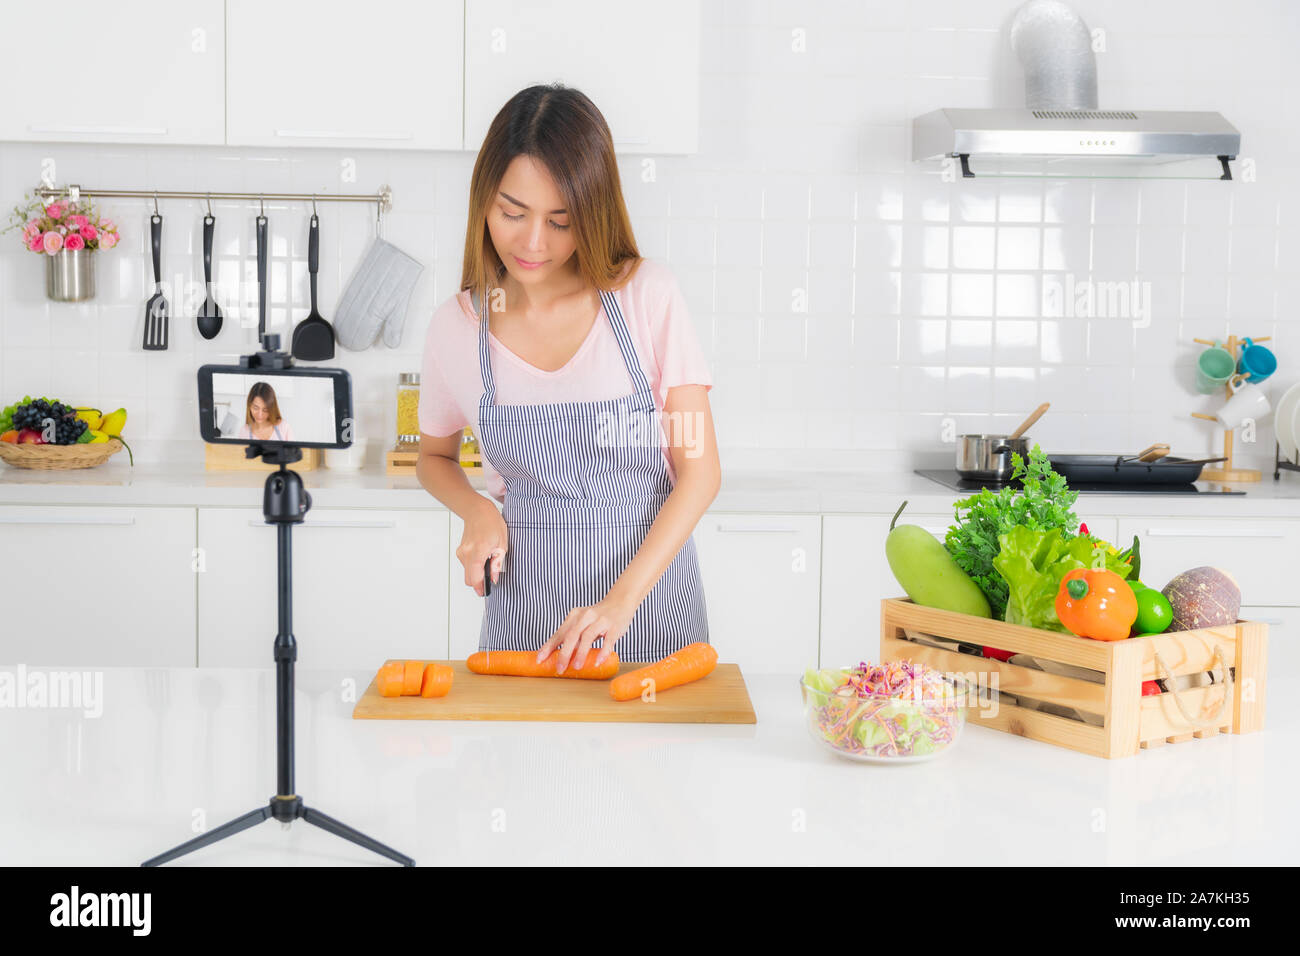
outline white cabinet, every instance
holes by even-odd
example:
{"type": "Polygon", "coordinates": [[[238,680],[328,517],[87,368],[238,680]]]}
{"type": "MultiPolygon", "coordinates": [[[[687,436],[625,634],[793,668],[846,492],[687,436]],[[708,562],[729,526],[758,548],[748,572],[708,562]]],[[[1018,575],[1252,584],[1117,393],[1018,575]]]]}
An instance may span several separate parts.
{"type": "Polygon", "coordinates": [[[456,150],[462,149],[464,6],[463,0],[372,0],[360,5],[340,0],[320,0],[307,6],[282,0],[227,0],[226,24],[228,49],[226,133],[228,145],[289,147],[310,146],[456,150]]]}
{"type": "Polygon", "coordinates": [[[1300,550],[1300,520],[1283,518],[1242,519],[1230,518],[1125,518],[1120,518],[1118,543],[1130,543],[1134,534],[1139,535],[1141,552],[1140,579],[1150,587],[1162,588],[1178,573],[1199,566],[1214,566],[1224,569],[1234,577],[1242,588],[1242,600],[1252,605],[1294,606],[1300,603],[1300,588],[1296,587],[1294,563],[1300,550]]]}
{"type": "Polygon", "coordinates": [[[33,4],[7,4],[0,13],[0,34],[12,38],[6,69],[14,89],[0,99],[0,140],[210,144],[269,147],[328,147],[478,151],[492,119],[511,96],[529,85],[559,81],[583,91],[602,110],[619,152],[687,154],[698,151],[702,0],[663,0],[652,9],[576,0],[538,4],[515,0],[371,0],[362,7],[339,0],[320,0],[309,8],[284,0],[199,0],[184,4],[131,0],[113,4],[68,0],[56,12],[33,4]]]}
{"type": "Polygon", "coordinates": [[[723,661],[738,662],[743,672],[800,674],[818,658],[818,593],[820,573],[820,517],[816,515],[746,515],[705,513],[694,532],[705,593],[710,639],[723,661]]]}
{"type": "MultiPolygon", "coordinates": [[[[1266,606],[1242,606],[1239,613],[1239,619],[1262,622],[1268,625],[1268,638],[1266,672],[1270,678],[1284,683],[1300,665],[1300,607],[1266,606]]],[[[1270,698],[1272,702],[1285,701],[1284,706],[1291,704],[1283,694],[1275,694],[1270,698]]],[[[1282,687],[1281,682],[1273,686],[1282,687]]]]}
{"type": "Polygon", "coordinates": [[[465,39],[465,149],[478,151],[493,118],[511,97],[527,86],[557,82],[580,89],[597,106],[609,126],[618,152],[684,154],[698,151],[701,20],[701,0],[662,0],[652,6],[611,4],[597,0],[555,0],[544,4],[522,0],[477,0],[466,4],[465,39]]]}
{"type": "Polygon", "coordinates": [[[195,0],[182,4],[160,0],[126,0],[112,4],[90,0],[68,0],[53,8],[33,3],[6,3],[0,10],[0,34],[6,38],[4,95],[0,96],[0,140],[200,144],[221,144],[224,140],[225,37],[222,0],[195,0]]]}
{"type": "MultiPolygon", "coordinates": [[[[831,667],[879,660],[880,601],[885,598],[906,596],[889,569],[885,553],[885,542],[892,515],[826,515],[823,520],[822,572],[821,581],[820,666],[831,667]]],[[[906,509],[899,522],[920,525],[941,541],[952,518],[951,510],[943,514],[913,513],[906,509]]]]}
{"type": "Polygon", "coordinates": [[[196,582],[192,567],[195,544],[195,509],[189,508],[53,506],[0,506],[0,576],[9,595],[0,632],[0,663],[39,666],[194,666],[196,653],[195,620],[196,582]]]}
{"type": "MultiPolygon", "coordinates": [[[[298,664],[304,667],[377,670],[386,658],[444,659],[447,654],[447,511],[401,511],[312,508],[304,522],[293,526],[291,562],[293,590],[292,630],[298,645],[298,664]]],[[[261,510],[199,508],[199,666],[274,667],[272,649],[277,629],[277,537],[275,526],[265,523],[261,510]]]]}

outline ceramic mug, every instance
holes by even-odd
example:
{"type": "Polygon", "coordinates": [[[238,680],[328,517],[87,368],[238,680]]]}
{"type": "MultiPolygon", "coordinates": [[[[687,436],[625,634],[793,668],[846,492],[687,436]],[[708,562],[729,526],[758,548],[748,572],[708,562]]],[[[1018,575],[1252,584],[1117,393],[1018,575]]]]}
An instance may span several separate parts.
{"type": "Polygon", "coordinates": [[[1206,349],[1198,356],[1196,368],[1196,385],[1199,392],[1206,394],[1211,394],[1226,384],[1236,371],[1236,362],[1232,354],[1216,342],[1214,346],[1206,349]]]}
{"type": "Polygon", "coordinates": [[[1271,412],[1271,405],[1262,388],[1238,375],[1234,375],[1228,384],[1233,393],[1231,397],[1219,410],[1216,414],[1217,421],[1227,429],[1234,429],[1248,419],[1260,420],[1271,412]]]}
{"type": "Polygon", "coordinates": [[[1261,383],[1273,374],[1277,367],[1277,359],[1271,350],[1263,346],[1254,344],[1248,336],[1245,340],[1237,368],[1238,373],[1250,373],[1250,383],[1257,384],[1261,383]]]}
{"type": "Polygon", "coordinates": [[[328,469],[338,471],[358,471],[364,466],[367,439],[355,439],[348,448],[338,449],[325,449],[325,465],[328,469]]]}

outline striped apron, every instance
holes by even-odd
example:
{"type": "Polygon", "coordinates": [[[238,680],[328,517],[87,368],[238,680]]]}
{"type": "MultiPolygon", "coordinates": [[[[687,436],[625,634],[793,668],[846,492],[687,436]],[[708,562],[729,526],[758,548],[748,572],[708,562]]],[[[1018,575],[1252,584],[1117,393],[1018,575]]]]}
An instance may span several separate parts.
{"type": "MultiPolygon", "coordinates": [[[[480,306],[478,350],[483,387],[475,433],[484,457],[501,476],[505,486],[502,514],[508,528],[508,545],[500,576],[487,596],[479,643],[479,650],[537,650],[558,629],[573,608],[600,603],[637,552],[673,485],[662,450],[660,416],[614,292],[600,291],[604,311],[615,335],[634,391],[612,400],[518,405],[496,405],[489,344],[487,303],[480,306]]],[[[621,660],[644,663],[662,658],[693,642],[708,642],[706,606],[693,537],[689,537],[637,609],[628,628],[615,647],[621,660]]]]}

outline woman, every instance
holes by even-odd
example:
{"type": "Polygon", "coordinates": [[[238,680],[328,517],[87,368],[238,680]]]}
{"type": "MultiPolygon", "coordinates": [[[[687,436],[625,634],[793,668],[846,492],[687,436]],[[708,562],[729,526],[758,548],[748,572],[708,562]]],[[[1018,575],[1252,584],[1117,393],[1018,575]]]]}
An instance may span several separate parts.
{"type": "Polygon", "coordinates": [[[274,389],[269,383],[262,381],[254,384],[250,389],[247,397],[245,422],[235,437],[242,439],[287,442],[293,441],[293,435],[288,423],[282,419],[274,389]]]}
{"type": "Polygon", "coordinates": [[[719,489],[720,471],[707,393],[712,382],[677,284],[665,266],[639,257],[623,199],[611,134],[599,110],[579,91],[555,84],[522,90],[495,116],[474,166],[461,291],[437,309],[428,328],[421,381],[419,480],[428,491],[464,520],[465,530],[456,553],[476,594],[483,595],[485,562],[492,557],[491,582],[479,642],[480,650],[537,650],[538,662],[557,652],[556,671],[583,667],[594,646],[598,663],[616,650],[623,661],[653,661],[693,642],[708,641],[706,606],[691,532],[719,489]],[[469,425],[480,443],[490,492],[503,509],[474,491],[459,464],[462,427],[469,425]]]}

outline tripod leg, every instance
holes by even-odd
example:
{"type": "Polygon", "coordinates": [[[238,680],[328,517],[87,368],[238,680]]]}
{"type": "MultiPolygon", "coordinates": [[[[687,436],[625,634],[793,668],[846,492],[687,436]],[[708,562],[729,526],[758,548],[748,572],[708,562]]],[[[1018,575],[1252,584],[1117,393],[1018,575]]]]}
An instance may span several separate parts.
{"type": "Polygon", "coordinates": [[[371,850],[405,866],[415,866],[414,859],[402,854],[319,811],[303,806],[299,814],[307,822],[356,844],[371,850]]]}
{"type": "Polygon", "coordinates": [[[263,821],[271,816],[271,808],[267,806],[252,811],[142,863],[142,867],[157,866],[247,829],[263,821]]]}

